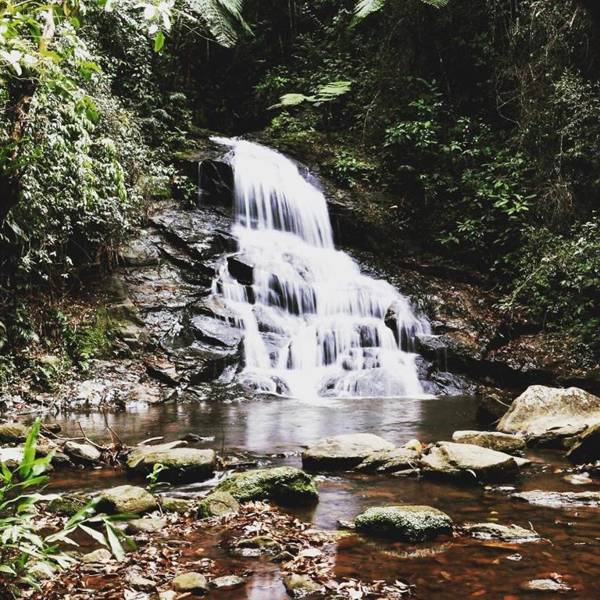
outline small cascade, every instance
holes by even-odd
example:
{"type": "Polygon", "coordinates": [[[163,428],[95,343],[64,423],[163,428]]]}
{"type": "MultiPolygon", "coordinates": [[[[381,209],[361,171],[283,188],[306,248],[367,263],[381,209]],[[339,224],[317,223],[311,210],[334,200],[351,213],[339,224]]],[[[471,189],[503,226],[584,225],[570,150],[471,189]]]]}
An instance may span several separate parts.
{"type": "Polygon", "coordinates": [[[408,300],[387,282],[363,275],[355,261],[345,253],[335,249],[326,200],[318,186],[303,176],[294,162],[272,149],[243,140],[216,138],[218,142],[230,146],[229,160],[234,171],[236,220],[233,231],[239,246],[237,254],[229,257],[213,283],[213,290],[239,317],[238,326],[243,330],[244,364],[241,380],[245,385],[262,391],[303,398],[323,396],[350,397],[417,396],[423,394],[412,349],[415,335],[431,332],[427,320],[415,314],[408,300]]]}

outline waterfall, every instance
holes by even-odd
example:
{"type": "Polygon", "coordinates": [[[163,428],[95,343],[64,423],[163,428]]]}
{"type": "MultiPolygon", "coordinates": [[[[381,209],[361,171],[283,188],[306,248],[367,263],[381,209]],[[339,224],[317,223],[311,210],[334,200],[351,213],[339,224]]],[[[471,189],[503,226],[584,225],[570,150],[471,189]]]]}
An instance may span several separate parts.
{"type": "Polygon", "coordinates": [[[234,173],[235,195],[235,222],[233,233],[238,243],[238,251],[223,264],[213,284],[212,293],[221,297],[239,318],[238,325],[243,331],[244,369],[241,375],[241,382],[254,389],[296,397],[337,396],[415,396],[423,394],[415,361],[416,355],[410,352],[415,335],[429,332],[429,322],[414,313],[408,300],[387,282],[363,275],[355,261],[345,253],[335,249],[326,200],[316,183],[304,177],[294,162],[272,149],[243,140],[214,138],[220,143],[230,146],[228,157],[234,173]]]}

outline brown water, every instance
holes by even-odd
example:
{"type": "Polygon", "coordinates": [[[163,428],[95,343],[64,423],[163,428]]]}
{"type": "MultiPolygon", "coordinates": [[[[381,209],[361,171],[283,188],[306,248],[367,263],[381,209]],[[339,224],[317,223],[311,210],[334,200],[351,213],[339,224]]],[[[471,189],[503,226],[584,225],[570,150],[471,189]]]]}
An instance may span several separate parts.
{"type": "MultiPolygon", "coordinates": [[[[431,543],[413,545],[404,543],[372,542],[353,535],[338,543],[336,559],[336,574],[368,580],[401,578],[415,585],[417,599],[453,600],[459,598],[478,598],[507,600],[560,597],[554,592],[521,592],[521,583],[558,573],[573,589],[567,597],[593,600],[600,597],[600,509],[550,509],[511,500],[512,487],[484,487],[396,478],[390,476],[347,474],[317,478],[321,500],[313,510],[297,514],[325,529],[336,529],[338,519],[350,519],[369,506],[394,503],[418,503],[432,505],[448,513],[456,523],[491,521],[534,528],[545,540],[539,543],[511,544],[478,541],[467,538],[441,538],[431,543]]],[[[194,404],[167,404],[133,412],[73,414],[56,419],[68,435],[79,436],[80,424],[91,438],[108,438],[107,424],[128,444],[159,435],[172,440],[188,433],[215,438],[202,444],[227,454],[244,452],[263,464],[289,464],[300,466],[300,447],[324,436],[350,432],[374,432],[398,444],[415,437],[423,441],[449,439],[454,430],[475,428],[473,399],[457,398],[417,400],[326,400],[316,403],[270,398],[225,402],[218,398],[209,402],[194,404]]],[[[537,461],[512,486],[519,490],[539,489],[565,491],[599,489],[600,480],[586,486],[574,486],[563,479],[569,467],[557,453],[547,451],[529,457],[537,461]]],[[[248,561],[247,567],[255,571],[244,589],[212,593],[210,597],[228,599],[277,600],[287,598],[276,565],[248,561]]],[[[96,489],[126,480],[122,473],[98,470],[59,475],[55,485],[62,488],[96,489]]],[[[214,546],[211,551],[219,563],[234,570],[240,564],[214,546]]],[[[175,488],[174,493],[193,494],[215,481],[200,485],[175,488]]]]}

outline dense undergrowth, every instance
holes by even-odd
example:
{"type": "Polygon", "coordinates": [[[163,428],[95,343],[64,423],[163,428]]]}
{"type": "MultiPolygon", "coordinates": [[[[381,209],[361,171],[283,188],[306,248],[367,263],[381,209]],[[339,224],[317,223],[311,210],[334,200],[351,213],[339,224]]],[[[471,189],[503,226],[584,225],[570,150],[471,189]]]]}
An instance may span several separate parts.
{"type": "MultiPolygon", "coordinates": [[[[27,332],[42,329],[31,296],[59,297],[78,286],[87,272],[114,265],[119,243],[139,224],[152,197],[169,195],[183,179],[172,163],[173,154],[188,147],[204,128],[236,134],[264,130],[272,143],[307,158],[318,153],[322,174],[351,189],[379,188],[395,200],[394,226],[400,240],[414,240],[419,251],[433,252],[481,271],[498,293],[506,313],[523,309],[539,326],[576,333],[590,356],[598,352],[596,291],[600,280],[600,240],[597,209],[600,198],[600,23],[591,3],[573,0],[553,4],[540,0],[474,2],[453,0],[440,9],[416,0],[392,0],[360,22],[353,17],[354,2],[253,0],[244,3],[244,21],[237,30],[215,27],[214,17],[187,3],[150,3],[140,12],[137,4],[123,2],[107,13],[103,4],[64,10],[40,64],[26,63],[32,25],[25,23],[19,35],[25,40],[17,75],[13,55],[3,53],[0,65],[0,151],[4,179],[19,168],[18,197],[0,227],[0,343],[3,365],[14,364],[13,349],[31,347],[27,332]],[[15,156],[15,117],[25,97],[28,104],[15,156]],[[237,46],[224,48],[208,38],[212,32],[227,47],[241,33],[237,46]],[[164,10],[173,22],[165,27],[164,10]],[[322,94],[333,83],[334,94],[322,94]]],[[[7,52],[16,39],[4,25],[16,19],[13,4],[4,2],[0,43],[7,52]]]]}

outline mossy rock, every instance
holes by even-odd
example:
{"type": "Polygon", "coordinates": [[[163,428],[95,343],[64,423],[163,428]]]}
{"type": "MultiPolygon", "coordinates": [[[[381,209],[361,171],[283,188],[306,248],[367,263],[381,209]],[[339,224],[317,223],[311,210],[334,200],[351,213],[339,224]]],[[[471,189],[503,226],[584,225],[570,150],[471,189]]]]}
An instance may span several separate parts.
{"type": "Polygon", "coordinates": [[[121,513],[140,514],[154,510],[158,507],[157,500],[153,495],[143,488],[136,486],[124,485],[100,492],[100,501],[98,505],[98,510],[110,513],[121,513]]]}
{"type": "Polygon", "coordinates": [[[81,494],[63,494],[51,500],[47,505],[46,510],[51,513],[57,514],[63,516],[71,517],[81,510],[88,502],[89,498],[81,494]]]}
{"type": "Polygon", "coordinates": [[[214,491],[204,498],[198,505],[198,510],[197,514],[199,518],[205,518],[216,517],[232,513],[237,513],[239,510],[239,503],[229,492],[219,491],[214,491]]]}
{"type": "Polygon", "coordinates": [[[433,539],[439,535],[452,532],[453,520],[445,513],[433,507],[416,505],[376,507],[367,509],[355,519],[356,531],[379,537],[383,537],[413,542],[418,542],[433,539]]]}
{"type": "Polygon", "coordinates": [[[229,492],[238,502],[245,502],[259,500],[271,500],[283,505],[295,505],[314,504],[318,499],[318,493],[311,476],[299,469],[292,467],[275,467],[277,468],[251,470],[233,475],[218,486],[216,491],[229,492]]]}
{"type": "Polygon", "coordinates": [[[195,507],[196,503],[194,501],[181,498],[169,497],[164,497],[160,499],[160,503],[163,510],[167,512],[173,512],[179,514],[184,514],[191,511],[195,507]]]}

